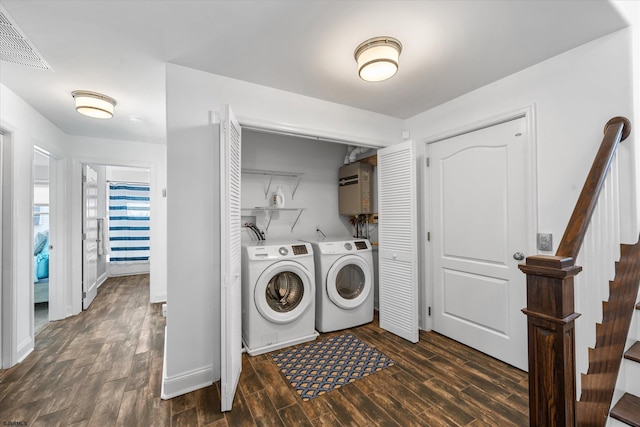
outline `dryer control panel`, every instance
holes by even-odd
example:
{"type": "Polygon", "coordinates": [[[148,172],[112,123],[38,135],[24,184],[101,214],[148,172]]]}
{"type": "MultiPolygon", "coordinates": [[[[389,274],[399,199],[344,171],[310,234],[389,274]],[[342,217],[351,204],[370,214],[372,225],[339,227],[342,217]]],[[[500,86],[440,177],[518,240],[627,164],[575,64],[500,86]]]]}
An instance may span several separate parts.
{"type": "Polygon", "coordinates": [[[364,250],[368,249],[367,243],[364,241],[355,241],[355,245],[357,250],[364,250]]]}
{"type": "Polygon", "coordinates": [[[371,251],[370,243],[366,240],[334,240],[330,241],[323,241],[317,242],[318,248],[322,254],[347,254],[362,251],[371,251]]]}

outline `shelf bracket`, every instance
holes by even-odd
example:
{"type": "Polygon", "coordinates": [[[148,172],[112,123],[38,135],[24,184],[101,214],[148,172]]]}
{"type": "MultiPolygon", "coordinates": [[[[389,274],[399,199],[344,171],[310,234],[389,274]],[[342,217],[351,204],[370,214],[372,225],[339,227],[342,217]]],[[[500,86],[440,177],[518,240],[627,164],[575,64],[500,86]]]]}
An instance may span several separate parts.
{"type": "Polygon", "coordinates": [[[301,175],[297,175],[297,179],[294,187],[292,191],[291,199],[293,200],[296,192],[301,181],[301,175]]]}
{"type": "Polygon", "coordinates": [[[272,182],[273,178],[273,174],[270,174],[269,176],[269,180],[267,185],[265,189],[265,199],[268,199],[268,195],[272,182]]]}
{"type": "Polygon", "coordinates": [[[272,219],[273,213],[274,212],[266,210],[265,213],[267,217],[267,223],[265,229],[265,233],[268,232],[269,227],[272,219]]]}
{"type": "MultiPolygon", "coordinates": [[[[292,233],[301,215],[303,210],[299,208],[297,216],[291,228],[291,231],[292,233]]],[[[293,199],[293,196],[292,197],[293,199]]]]}

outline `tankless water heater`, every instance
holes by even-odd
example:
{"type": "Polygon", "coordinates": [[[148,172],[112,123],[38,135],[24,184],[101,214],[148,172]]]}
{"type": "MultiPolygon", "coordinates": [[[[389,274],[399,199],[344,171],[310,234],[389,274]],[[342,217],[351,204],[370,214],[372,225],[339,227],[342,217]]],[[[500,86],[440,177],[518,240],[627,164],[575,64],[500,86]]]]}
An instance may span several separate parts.
{"type": "Polygon", "coordinates": [[[355,215],[368,214],[372,213],[372,205],[371,201],[372,191],[372,167],[369,163],[356,162],[344,166],[339,169],[339,210],[341,215],[355,215]]]}

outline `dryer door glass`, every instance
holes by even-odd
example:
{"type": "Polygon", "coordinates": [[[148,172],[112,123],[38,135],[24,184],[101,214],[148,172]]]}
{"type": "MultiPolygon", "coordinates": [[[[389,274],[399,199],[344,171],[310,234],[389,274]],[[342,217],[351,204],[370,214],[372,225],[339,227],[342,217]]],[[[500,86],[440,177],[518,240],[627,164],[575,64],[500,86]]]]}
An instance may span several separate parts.
{"type": "Polygon", "coordinates": [[[271,278],[266,287],[265,296],[267,302],[270,308],[277,312],[282,313],[293,311],[299,305],[303,298],[304,294],[304,285],[302,279],[296,274],[292,272],[286,271],[278,273],[271,278]]]}
{"type": "Polygon", "coordinates": [[[362,269],[358,265],[350,264],[341,268],[336,277],[336,288],[338,293],[342,298],[350,300],[358,297],[364,290],[366,282],[365,275],[362,269]]]}

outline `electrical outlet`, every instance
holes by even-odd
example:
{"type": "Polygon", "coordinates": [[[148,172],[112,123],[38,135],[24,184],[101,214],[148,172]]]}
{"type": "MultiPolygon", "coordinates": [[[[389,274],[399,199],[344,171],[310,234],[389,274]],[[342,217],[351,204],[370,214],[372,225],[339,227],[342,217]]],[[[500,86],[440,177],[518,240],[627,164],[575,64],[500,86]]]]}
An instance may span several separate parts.
{"type": "Polygon", "coordinates": [[[552,234],[550,233],[538,233],[537,236],[537,246],[538,250],[545,251],[552,251],[553,247],[552,238],[552,234]]]}

